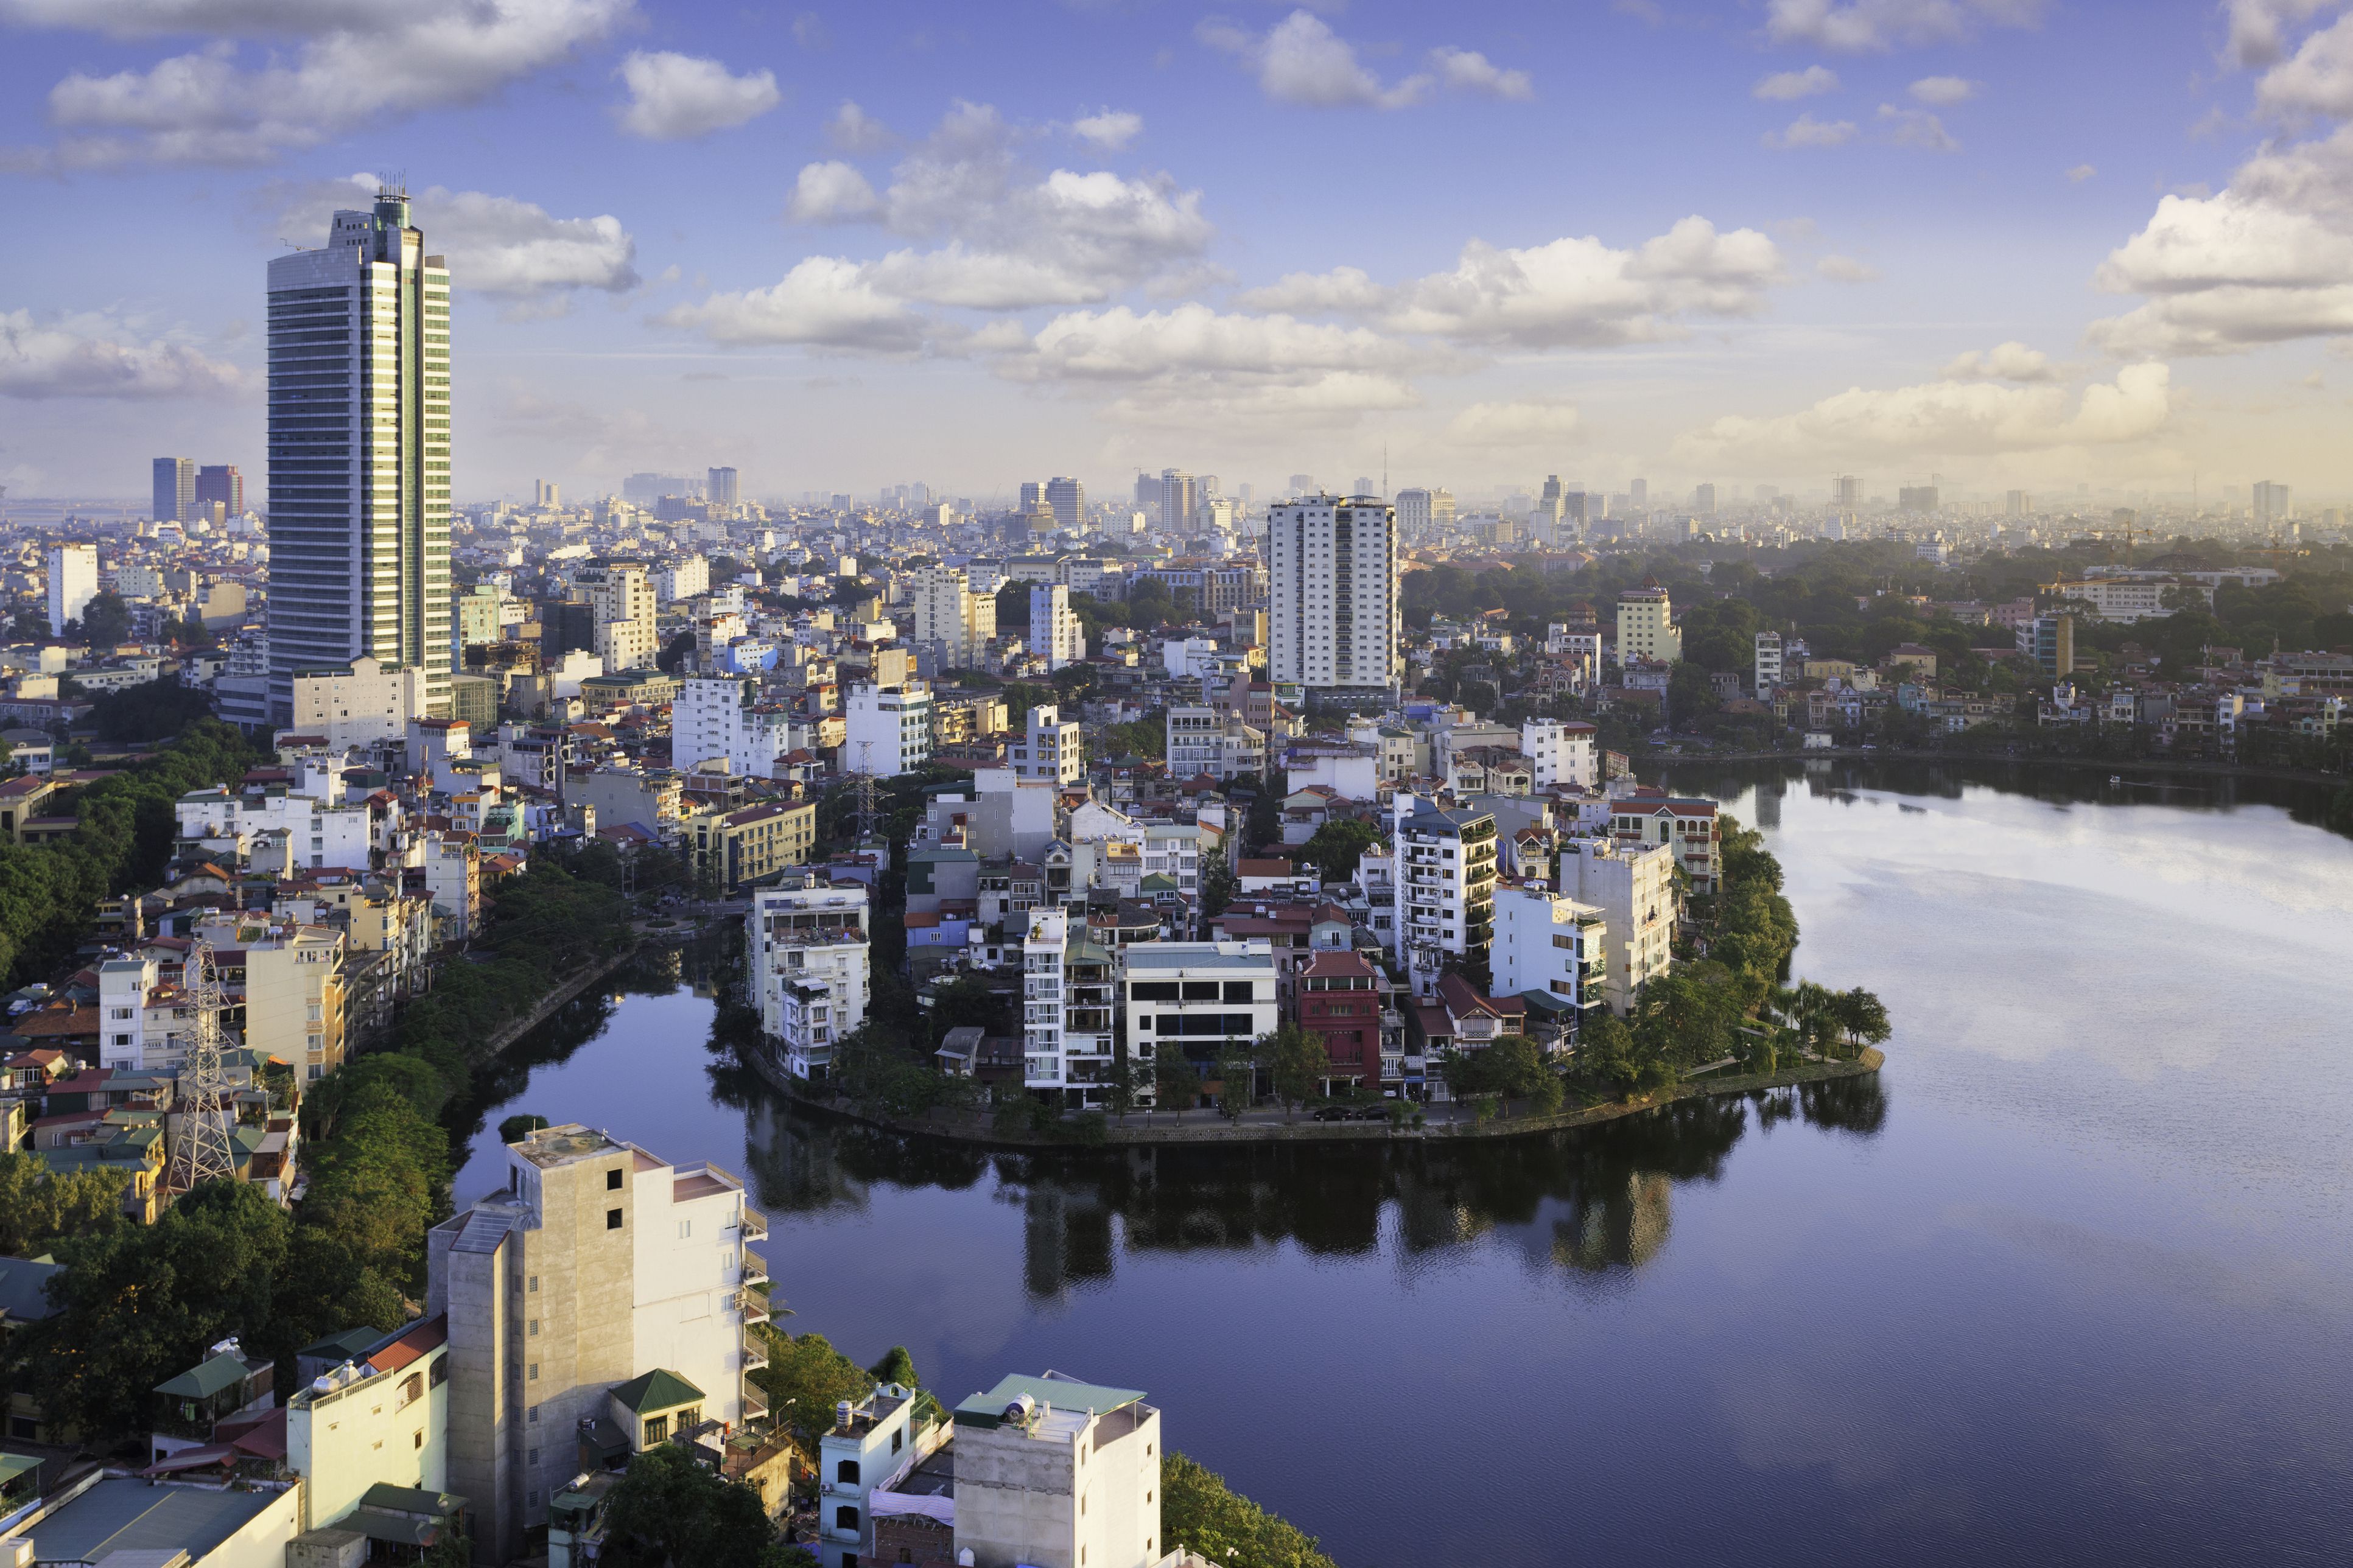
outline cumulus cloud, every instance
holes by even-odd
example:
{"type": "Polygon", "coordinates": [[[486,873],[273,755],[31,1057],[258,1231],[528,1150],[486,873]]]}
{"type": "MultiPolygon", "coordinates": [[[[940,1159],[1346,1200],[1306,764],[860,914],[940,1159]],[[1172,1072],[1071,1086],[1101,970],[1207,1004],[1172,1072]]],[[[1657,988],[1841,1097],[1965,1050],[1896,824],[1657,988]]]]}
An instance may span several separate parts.
{"type": "Polygon", "coordinates": [[[48,157],[59,167],[87,167],[144,160],[170,163],[250,163],[317,144],[336,133],[429,108],[477,101],[510,80],[558,62],[607,32],[630,11],[630,0],[510,0],[489,5],[471,0],[344,0],[315,5],[280,0],[6,0],[14,20],[88,29],[123,38],[193,32],[220,35],[199,49],[102,76],[74,70],[52,87],[47,113],[62,135],[48,157]],[[248,61],[239,39],[269,45],[248,61]]]}
{"type": "Polygon", "coordinates": [[[1573,437],[1579,427],[1579,412],[1576,405],[1567,402],[1513,401],[1477,403],[1463,409],[1448,423],[1447,439],[1456,447],[1484,448],[1520,448],[1554,446],[1573,437]]]}
{"type": "Polygon", "coordinates": [[[1483,53],[1443,46],[1432,51],[1430,58],[1442,83],[1449,88],[1506,100],[1526,100],[1534,97],[1532,80],[1526,70],[1504,68],[1493,64],[1483,53]]]}
{"type": "Polygon", "coordinates": [[[828,122],[826,134],[829,143],[838,150],[849,154],[870,154],[886,150],[896,143],[898,139],[884,124],[870,116],[854,101],[845,100],[828,122]]]}
{"type": "Polygon", "coordinates": [[[765,69],[735,77],[719,60],[670,52],[632,51],[617,71],[629,89],[630,100],[619,116],[622,129],[631,134],[658,142],[688,139],[738,126],[776,108],[782,100],[773,71],[765,69]]]}
{"type": "Polygon", "coordinates": [[[148,336],[124,321],[103,314],[80,314],[43,321],[26,309],[0,313],[0,396],[31,400],[71,397],[150,399],[215,395],[239,390],[246,379],[236,367],[211,358],[186,343],[148,336]]]}
{"type": "Polygon", "coordinates": [[[1122,151],[1142,132],[1144,122],[1141,115],[1132,111],[1114,111],[1106,108],[1097,113],[1078,119],[1071,123],[1071,131],[1082,139],[1107,151],[1122,151]]]}
{"type": "Polygon", "coordinates": [[[2020,384],[2055,382],[2063,379],[2062,371],[2043,353],[2016,341],[2009,341],[1989,351],[1968,351],[1954,358],[1941,374],[1946,381],[1999,380],[2020,384]]]}
{"type": "Polygon", "coordinates": [[[1817,275],[1830,281],[1854,283],[1873,281],[1880,277],[1878,270],[1857,259],[1841,255],[1833,254],[1821,257],[1814,265],[1817,275]]]}
{"type": "Polygon", "coordinates": [[[2087,163],[2073,166],[2066,172],[2066,176],[2071,183],[2080,184],[2095,176],[2097,173],[2095,166],[2087,163]]]}
{"type": "Polygon", "coordinates": [[[1770,0],[1767,23],[1768,35],[1777,42],[1802,42],[1848,53],[1882,52],[1896,47],[1953,41],[1968,37],[1982,26],[2025,27],[2037,24],[2043,7],[2041,0],[1770,0]]]}
{"type": "Polygon", "coordinates": [[[2152,363],[2122,367],[2113,383],[2085,386],[2071,413],[2064,386],[1943,382],[1891,389],[1852,388],[1795,414],[1767,418],[1726,416],[1686,435],[1676,442],[1677,458],[1698,466],[1737,463],[1762,468],[1836,462],[1870,462],[1948,457],[1991,457],[2052,449],[2129,444],[2153,436],[2165,426],[2171,413],[2168,366],[2152,363]]]}
{"type": "MultiPolygon", "coordinates": [[[[453,288],[546,307],[581,289],[618,294],[638,288],[634,237],[617,216],[556,217],[536,204],[513,197],[435,186],[416,194],[411,198],[412,221],[425,232],[429,249],[448,258],[453,288]]],[[[375,174],[359,174],[343,179],[279,188],[278,234],[322,239],[334,210],[369,205],[381,182],[375,174]]]]}
{"type": "Polygon", "coordinates": [[[1946,75],[1924,78],[1913,82],[1908,89],[1910,96],[1916,101],[1936,107],[1951,107],[1969,101],[1977,95],[1981,84],[1961,77],[1946,75]]]}
{"type": "Polygon", "coordinates": [[[2258,82],[2256,97],[2260,109],[2281,115],[2318,114],[2340,119],[2353,116],[2353,13],[2347,14],[2330,26],[2306,36],[2292,56],[2273,66],[2258,82]]]}
{"type": "Polygon", "coordinates": [[[1310,11],[1295,10],[1262,37],[1229,22],[1208,20],[1196,30],[1200,42],[1234,57],[1258,79],[1262,92],[1272,100],[1309,107],[1369,107],[1388,110],[1409,107],[1426,99],[1433,84],[1430,77],[1418,74],[1388,85],[1359,59],[1356,47],[1310,11]]]}
{"type": "Polygon", "coordinates": [[[2226,353],[2291,340],[2353,336],[2353,127],[2341,127],[2326,139],[2263,150],[2247,161],[2219,195],[2163,196],[2146,227],[2111,253],[2094,278],[2107,291],[2147,296],[2147,302],[2124,315],[2094,323],[2088,340],[2122,356],[2226,353]]]}
{"type": "Polygon", "coordinates": [[[2341,4],[2343,0],[2226,0],[2229,33],[2223,57],[2226,63],[2242,68],[2258,68],[2275,64],[2287,56],[2287,38],[2295,26],[2341,4]]]}
{"type": "Polygon", "coordinates": [[[900,300],[881,292],[860,265],[838,258],[810,257],[798,263],[775,286],[745,291],[715,293],[697,303],[675,307],[656,318],[663,325],[693,329],[715,342],[731,344],[790,344],[882,353],[909,353],[921,347],[926,335],[926,321],[900,300]]]}
{"type": "Polygon", "coordinates": [[[1277,311],[1311,313],[1370,311],[1386,303],[1389,294],[1361,268],[1344,266],[1321,274],[1290,273],[1273,284],[1243,293],[1239,301],[1248,309],[1277,311]]]}
{"type": "Polygon", "coordinates": [[[1772,101],[1787,101],[1832,91],[1839,86],[1839,79],[1834,72],[1820,65],[1812,65],[1801,71],[1794,70],[1774,73],[1761,79],[1753,89],[1753,96],[1759,100],[1772,101]]]}
{"type": "Polygon", "coordinates": [[[881,200],[865,175],[851,164],[838,160],[806,164],[798,173],[788,209],[795,220],[807,223],[827,223],[870,216],[880,211],[881,200]]]}
{"type": "Polygon", "coordinates": [[[1929,111],[1882,104],[1878,110],[1878,118],[1888,137],[1895,145],[1941,153],[1959,152],[1960,143],[1947,132],[1938,117],[1929,111]]]}
{"type": "Polygon", "coordinates": [[[1845,121],[1823,121],[1805,112],[1782,131],[1765,133],[1764,145],[1774,150],[1788,150],[1839,147],[1850,142],[1859,133],[1855,122],[1845,121]]]}

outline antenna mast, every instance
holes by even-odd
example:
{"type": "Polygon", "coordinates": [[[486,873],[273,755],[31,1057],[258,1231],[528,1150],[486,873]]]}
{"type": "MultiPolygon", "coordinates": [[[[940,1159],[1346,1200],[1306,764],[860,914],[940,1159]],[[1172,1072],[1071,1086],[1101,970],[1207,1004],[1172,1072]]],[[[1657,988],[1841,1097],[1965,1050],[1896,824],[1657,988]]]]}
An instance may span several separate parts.
{"type": "Polygon", "coordinates": [[[220,1026],[221,994],[210,943],[200,939],[193,943],[184,968],[184,987],[190,996],[196,1029],[184,1059],[178,1082],[177,1107],[181,1113],[181,1132],[171,1152],[166,1187],[171,1194],[184,1194],[207,1179],[233,1179],[236,1173],[230,1119],[222,1100],[225,1084],[220,1026]]]}

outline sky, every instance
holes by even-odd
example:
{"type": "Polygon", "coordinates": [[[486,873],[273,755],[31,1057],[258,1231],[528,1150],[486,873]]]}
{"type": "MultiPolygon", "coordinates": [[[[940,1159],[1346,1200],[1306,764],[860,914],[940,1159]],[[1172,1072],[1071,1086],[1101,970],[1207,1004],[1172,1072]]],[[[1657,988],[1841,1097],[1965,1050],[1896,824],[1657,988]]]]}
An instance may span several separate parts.
{"type": "Polygon", "coordinates": [[[1438,5],[1394,0],[993,0],[728,5],[656,0],[0,0],[0,480],[13,496],[141,496],[153,455],[235,463],[263,488],[264,268],[289,246],[322,243],[330,213],[397,180],[454,277],[455,488],[460,501],[528,496],[534,479],[603,494],[629,472],[737,466],[747,497],[780,499],[919,480],[987,506],[1028,479],[1075,473],[1101,498],[1172,465],[1269,492],[1293,476],[1451,486],[1464,496],[1564,479],[1674,500],[1703,482],[1826,497],[1832,474],[1861,474],[1871,494],[1939,478],[1952,492],[2120,490],[2208,499],[2266,478],[2318,504],[2353,489],[2353,0],[1560,0],[1438,5]]]}

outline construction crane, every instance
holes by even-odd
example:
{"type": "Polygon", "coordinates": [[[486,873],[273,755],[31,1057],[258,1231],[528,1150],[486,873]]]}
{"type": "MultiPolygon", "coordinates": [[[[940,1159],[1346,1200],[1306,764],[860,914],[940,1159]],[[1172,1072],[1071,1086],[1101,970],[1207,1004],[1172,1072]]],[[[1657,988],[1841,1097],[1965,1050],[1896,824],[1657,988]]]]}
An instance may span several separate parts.
{"type": "Polygon", "coordinates": [[[195,1028],[182,1062],[174,1107],[180,1114],[180,1134],[171,1150],[165,1188],[172,1194],[185,1194],[205,1181],[236,1176],[231,1132],[233,1122],[223,1098],[226,1088],[220,1022],[221,993],[210,942],[200,939],[193,943],[184,967],[184,987],[190,1003],[195,1028]]]}

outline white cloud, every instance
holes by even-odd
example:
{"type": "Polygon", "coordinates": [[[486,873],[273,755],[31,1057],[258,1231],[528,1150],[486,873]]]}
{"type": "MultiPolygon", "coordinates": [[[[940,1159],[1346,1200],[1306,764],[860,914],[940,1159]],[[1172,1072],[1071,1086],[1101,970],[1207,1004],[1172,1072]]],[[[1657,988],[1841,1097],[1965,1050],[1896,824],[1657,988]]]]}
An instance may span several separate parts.
{"type": "Polygon", "coordinates": [[[827,139],[837,150],[852,154],[868,154],[884,150],[896,143],[897,138],[883,123],[871,117],[855,101],[845,100],[827,125],[827,139]]]}
{"type": "Polygon", "coordinates": [[[2229,38],[2222,57],[2227,64],[2246,68],[2274,65],[2287,56],[2286,34],[2293,26],[2342,4],[2344,0],[2228,0],[2225,7],[2229,19],[2229,38]]]}
{"type": "Polygon", "coordinates": [[[2341,119],[2353,116],[2353,14],[2348,14],[2330,26],[2306,37],[2292,56],[2271,68],[2258,82],[2256,97],[2259,107],[2274,114],[2316,113],[2341,119]]]}
{"type": "Polygon", "coordinates": [[[1581,422],[1577,405],[1565,402],[1514,401],[1476,403],[1463,409],[1448,423],[1447,440],[1458,447],[1483,448],[1520,448],[1555,446],[1576,436],[1581,422]]]}
{"type": "Polygon", "coordinates": [[[2073,167],[2066,172],[2066,176],[2071,183],[2080,184],[2095,176],[2097,172],[2096,166],[2086,163],[2073,167]]]}
{"type": "Polygon", "coordinates": [[[147,336],[117,318],[91,312],[43,321],[26,310],[0,312],[0,396],[29,400],[76,397],[148,399],[216,395],[241,389],[245,378],[236,367],[210,358],[186,343],[147,336]]]}
{"type": "Polygon", "coordinates": [[[1959,457],[1991,457],[2058,448],[2121,445],[2146,439],[2164,427],[2171,413],[2168,369],[2162,363],[2123,366],[2113,383],[2086,386],[2071,415],[2063,386],[1942,382],[1892,389],[1852,388],[1795,414],[1767,418],[1723,416],[1677,440],[1676,457],[1697,467],[1736,463],[1761,468],[1959,457]]]}
{"type": "Polygon", "coordinates": [[[1965,78],[1946,75],[1924,78],[1913,82],[1908,89],[1910,96],[1916,101],[1936,107],[1952,107],[1969,101],[1978,94],[1981,84],[1965,78]]]}
{"type": "Polygon", "coordinates": [[[1936,115],[1921,110],[1900,109],[1894,105],[1883,104],[1878,109],[1878,119],[1895,145],[1941,153],[1959,152],[1960,143],[1947,132],[1936,115]]]}
{"type": "Polygon", "coordinates": [[[2127,356],[2228,353],[2289,340],[2353,336],[2353,127],[2341,127],[2326,139],[2262,151],[2239,168],[2223,192],[2211,195],[2167,195],[2141,231],[2111,253],[2094,278],[2104,290],[2148,296],[2147,302],[2122,316],[2093,323],[2086,337],[2097,345],[2127,356]]]}
{"type": "Polygon", "coordinates": [[[1638,247],[1614,250],[1595,237],[1563,238],[1537,247],[1500,249],[1478,241],[1465,247],[1454,269],[1417,279],[1392,292],[1383,317],[1393,331],[1443,336],[1459,342],[1531,348],[1618,345],[1684,336],[1680,318],[1692,315],[1745,316],[1762,309],[1766,289],[1782,280],[1781,258],[1771,238],[1753,229],[1720,232],[1704,218],[1691,216],[1638,247]]]}
{"type": "Polygon", "coordinates": [[[1264,96],[1277,101],[1310,107],[1363,106],[1388,110],[1409,107],[1426,99],[1433,82],[1429,76],[1413,76],[1388,85],[1359,60],[1355,47],[1313,13],[1297,9],[1261,37],[1228,22],[1206,21],[1196,31],[1201,42],[1233,56],[1256,75],[1264,96]]]}
{"type": "Polygon", "coordinates": [[[420,0],[408,6],[371,0],[311,5],[278,0],[105,0],[87,5],[54,0],[7,0],[16,19],[88,28],[120,37],[205,31],[295,42],[290,55],[271,47],[258,66],[242,64],[237,45],[226,36],[196,51],[100,77],[75,70],[55,85],[48,97],[49,118],[63,132],[53,157],[60,166],[92,166],[143,160],[172,163],[250,163],[316,144],[336,133],[429,108],[476,101],[510,80],[563,60],[580,46],[605,35],[631,10],[630,0],[420,0]]]}
{"type": "Polygon", "coordinates": [[[1980,26],[2031,26],[2040,20],[2042,0],[1770,0],[1767,21],[1768,35],[1777,42],[1802,42],[1849,53],[1883,52],[1895,47],[1952,41],[1968,37],[1980,26]]]}
{"type": "Polygon", "coordinates": [[[1503,68],[1491,62],[1483,53],[1443,46],[1431,51],[1430,59],[1443,83],[1449,88],[1506,100],[1525,100],[1534,98],[1532,80],[1526,70],[1503,68]]]}
{"type": "Polygon", "coordinates": [[[2062,371],[2043,353],[2014,340],[1999,344],[1991,351],[1968,351],[1956,357],[1943,369],[1942,377],[1947,381],[1995,380],[2023,384],[2056,382],[2064,379],[2062,371]]]}
{"type": "MultiPolygon", "coordinates": [[[[410,218],[425,234],[428,249],[448,258],[453,288],[547,307],[579,289],[622,294],[642,281],[634,268],[635,238],[615,216],[558,218],[534,204],[513,197],[435,186],[412,195],[410,218]]],[[[280,189],[276,232],[309,243],[323,237],[334,209],[366,207],[382,182],[376,174],[360,174],[342,179],[280,189]]]]}
{"type": "Polygon", "coordinates": [[[619,117],[622,128],[631,134],[656,141],[683,140],[741,125],[776,108],[782,101],[774,73],[766,68],[735,77],[719,60],[668,52],[632,51],[617,71],[629,89],[630,101],[619,117]]]}
{"type": "Polygon", "coordinates": [[[798,173],[788,212],[797,222],[828,223],[873,216],[881,209],[881,200],[864,174],[853,166],[839,160],[806,164],[798,173]]]}
{"type": "Polygon", "coordinates": [[[1769,149],[1783,150],[1839,147],[1854,139],[1858,132],[1856,123],[1847,121],[1824,121],[1817,120],[1810,113],[1803,113],[1782,131],[1766,133],[1762,141],[1769,149]]]}
{"type": "Polygon", "coordinates": [[[1841,255],[1834,254],[1822,257],[1814,264],[1817,275],[1830,281],[1854,283],[1873,281],[1880,277],[1878,270],[1857,259],[1841,255]]]}
{"type": "Polygon", "coordinates": [[[1839,86],[1839,79],[1834,72],[1820,65],[1812,65],[1801,71],[1792,70],[1775,73],[1761,79],[1753,89],[1753,96],[1760,100],[1787,101],[1832,91],[1839,86]]]}
{"type": "Polygon", "coordinates": [[[1285,312],[1360,312],[1377,310],[1388,300],[1389,294],[1359,268],[1343,266],[1323,274],[1295,273],[1286,275],[1274,284],[1245,292],[1238,300],[1248,309],[1285,312]]]}
{"type": "Polygon", "coordinates": [[[1094,114],[1078,119],[1071,123],[1071,131],[1082,138],[1107,151],[1122,151],[1143,131],[1143,116],[1132,111],[1113,111],[1107,108],[1094,114]]]}
{"type": "Polygon", "coordinates": [[[794,344],[886,353],[908,353],[921,347],[927,331],[925,321],[901,300],[881,292],[860,265],[839,258],[810,257],[798,263],[777,284],[764,289],[713,294],[699,303],[673,308],[656,319],[663,325],[695,328],[714,342],[732,344],[794,344]]]}

